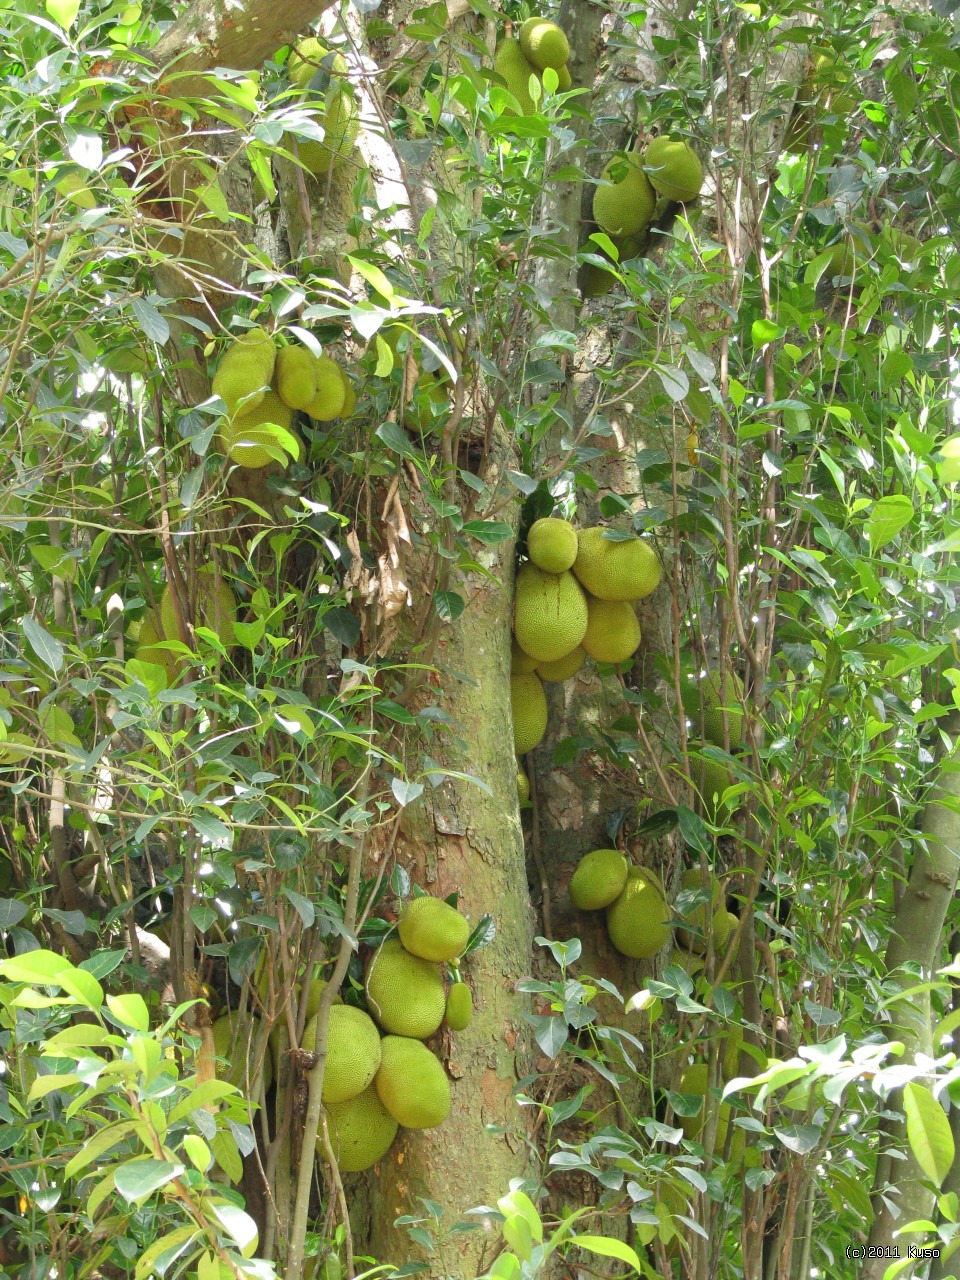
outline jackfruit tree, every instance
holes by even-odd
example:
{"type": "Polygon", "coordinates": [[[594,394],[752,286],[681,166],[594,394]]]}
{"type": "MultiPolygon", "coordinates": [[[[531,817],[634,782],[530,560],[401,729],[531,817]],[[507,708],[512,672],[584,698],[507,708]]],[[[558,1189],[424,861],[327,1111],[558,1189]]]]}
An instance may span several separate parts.
{"type": "Polygon", "coordinates": [[[856,1273],[880,1280],[898,1247],[931,1246],[931,1280],[953,1275],[960,1187],[960,1062],[954,1055],[960,778],[956,508],[958,39],[948,6],[665,4],[354,0],[169,0],[149,6],[96,0],[13,0],[0,16],[5,174],[0,235],[0,1109],[0,1274],[313,1280],[389,1269],[461,1279],[590,1275],[765,1280],[846,1279],[853,1247],[876,1252],[856,1273]],[[106,1124],[98,1083],[109,1079],[122,1113],[106,1124]]]}

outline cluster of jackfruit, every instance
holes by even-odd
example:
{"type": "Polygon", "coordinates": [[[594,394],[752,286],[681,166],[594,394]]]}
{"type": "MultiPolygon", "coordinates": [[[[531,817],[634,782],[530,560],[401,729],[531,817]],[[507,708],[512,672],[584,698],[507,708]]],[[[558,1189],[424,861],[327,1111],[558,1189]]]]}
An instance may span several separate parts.
{"type": "MultiPolygon", "coordinates": [[[[724,715],[727,723],[729,752],[736,755],[742,744],[744,690],[740,676],[727,670],[720,679],[711,673],[694,686],[688,686],[685,695],[685,706],[694,722],[695,729],[699,727],[701,716],[705,743],[725,749],[724,732],[724,715]]],[[[735,780],[732,770],[726,764],[710,759],[702,759],[699,764],[696,791],[703,816],[712,823],[717,822],[722,809],[722,797],[735,780]]]]}
{"type": "Polygon", "coordinates": [[[264,468],[278,455],[278,440],[270,425],[292,433],[294,410],[305,411],[314,421],[325,422],[351,415],[357,401],[350,380],[338,363],[326,355],[317,356],[299,343],[277,349],[273,337],[257,325],[232,342],[222,356],[212,382],[212,390],[223,400],[228,410],[220,428],[219,441],[224,453],[233,463],[246,468],[264,468]]]}
{"type": "MultiPolygon", "coordinates": [[[[322,99],[322,106],[314,112],[314,118],[325,134],[322,141],[298,138],[295,143],[297,156],[309,171],[319,177],[323,177],[351,154],[359,132],[359,114],[352,87],[347,77],[348,67],[342,54],[330,49],[317,39],[312,37],[300,42],[291,53],[287,65],[288,75],[293,85],[306,94],[322,99]]],[[[289,149],[294,150],[294,141],[287,136],[286,143],[289,149]]]]}
{"type": "Polygon", "coordinates": [[[571,89],[572,79],[567,64],[570,52],[568,39],[562,28],[552,21],[539,17],[531,17],[520,26],[517,37],[505,37],[498,44],[495,52],[494,69],[518,103],[522,114],[533,114],[536,106],[530,92],[530,76],[540,81],[544,70],[551,68],[557,73],[559,93],[571,89]]]}
{"type": "Polygon", "coordinates": [[[634,959],[648,958],[658,953],[671,938],[670,911],[661,879],[652,869],[630,865],[624,855],[617,849],[596,849],[581,858],[569,886],[570,899],[581,910],[605,910],[607,931],[613,945],[621,954],[634,959]]]}
{"type": "MultiPolygon", "coordinates": [[[[657,555],[647,542],[637,537],[609,538],[599,525],[576,531],[568,521],[550,516],[532,524],[527,541],[529,560],[516,573],[511,671],[511,694],[516,755],[522,756],[539,744],[547,728],[547,703],[542,681],[566,681],[578,672],[588,656],[601,663],[622,664],[631,658],[640,644],[640,626],[632,604],[650,594],[660,582],[661,568],[657,555]]],[[[522,795],[524,776],[521,770],[518,780],[522,795]]]]}
{"type": "MultiPolygon", "coordinates": [[[[169,584],[163,591],[158,609],[148,613],[141,624],[136,654],[139,660],[161,667],[165,673],[168,686],[176,682],[184,660],[164,646],[165,642],[181,641],[177,612],[171,588],[169,584]]],[[[230,649],[237,644],[235,625],[237,618],[237,601],[230,587],[216,572],[212,565],[201,567],[196,580],[195,616],[185,620],[196,626],[203,626],[215,633],[224,649],[230,649]]]]}

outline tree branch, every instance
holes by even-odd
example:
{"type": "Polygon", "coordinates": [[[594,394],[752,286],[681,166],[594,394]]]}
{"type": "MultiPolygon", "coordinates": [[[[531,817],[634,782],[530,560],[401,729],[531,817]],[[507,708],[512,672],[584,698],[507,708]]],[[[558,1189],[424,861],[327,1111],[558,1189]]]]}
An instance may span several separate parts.
{"type": "Polygon", "coordinates": [[[254,70],[278,48],[288,42],[327,9],[332,6],[333,0],[247,0],[241,5],[224,0],[197,0],[164,35],[153,50],[152,57],[158,66],[167,67],[176,62],[177,72],[203,72],[218,66],[241,70],[254,70]]]}

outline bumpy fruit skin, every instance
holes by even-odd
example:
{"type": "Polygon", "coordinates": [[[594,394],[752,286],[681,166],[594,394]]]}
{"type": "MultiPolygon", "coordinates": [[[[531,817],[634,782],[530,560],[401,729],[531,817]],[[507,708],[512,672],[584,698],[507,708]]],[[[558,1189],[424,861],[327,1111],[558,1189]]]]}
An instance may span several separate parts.
{"type": "MultiPolygon", "coordinates": [[[[229,586],[223,581],[216,581],[212,572],[201,570],[197,588],[197,625],[202,625],[216,633],[224,647],[229,648],[236,644],[234,625],[236,618],[236,600],[229,586]]],[[[164,638],[168,640],[179,640],[176,613],[169,585],[162,594],[160,605],[160,615],[164,638]]]]}
{"type": "MultiPolygon", "coordinates": [[[[372,1166],[386,1154],[396,1135],[399,1125],[382,1104],[373,1085],[344,1103],[332,1104],[326,1109],[332,1148],[341,1172],[346,1173],[362,1171],[372,1166]]],[[[322,1147],[318,1153],[322,1159],[322,1147]]]]}
{"type": "Polygon", "coordinates": [[[375,953],[367,967],[366,986],[368,1007],[381,1026],[389,1033],[424,1040],[434,1034],[442,1022],[445,1008],[445,994],[441,974],[437,965],[408,953],[398,938],[388,938],[375,953]]]}
{"type": "Polygon", "coordinates": [[[722,692],[717,677],[709,676],[704,680],[702,688],[704,733],[707,740],[720,747],[724,747],[723,730],[723,708],[726,709],[730,745],[731,749],[741,745],[743,716],[742,706],[744,691],[742,682],[736,673],[725,672],[722,679],[722,692]]]}
{"type": "Polygon", "coordinates": [[[628,863],[623,854],[617,849],[598,849],[587,853],[580,861],[569,884],[569,895],[574,905],[580,910],[598,910],[607,907],[619,897],[627,882],[628,874],[628,863]]]}
{"type": "Polygon", "coordinates": [[[419,1040],[397,1036],[385,1036],[382,1042],[382,1062],[374,1083],[381,1102],[398,1123],[409,1128],[426,1129],[442,1124],[450,1112],[451,1094],[449,1080],[437,1057],[419,1040]]]}
{"type": "Polygon", "coordinates": [[[336,362],[331,357],[321,356],[315,360],[315,375],[317,390],[312,400],[306,407],[306,411],[315,421],[330,421],[340,416],[344,409],[346,394],[342,372],[336,362]]]}
{"type": "MultiPolygon", "coordinates": [[[[245,1092],[248,1082],[246,1056],[247,1051],[255,1042],[258,1019],[240,1018],[239,1011],[231,1011],[218,1018],[212,1025],[213,1039],[217,1058],[216,1071],[217,1078],[225,1080],[245,1092]]],[[[271,1055],[266,1053],[263,1064],[263,1091],[269,1090],[273,1082],[273,1064],[271,1055]]],[[[254,1102],[259,1096],[259,1089],[255,1080],[249,1080],[254,1102]]]]}
{"type": "Polygon", "coordinates": [[[253,409],[223,423],[218,436],[219,442],[226,456],[237,465],[249,469],[261,469],[275,460],[264,445],[279,447],[275,436],[264,428],[269,423],[290,431],[292,427],[292,410],[272,388],[266,392],[261,402],[253,409]]]}
{"type": "Polygon", "coordinates": [[[714,914],[712,922],[713,939],[715,952],[719,955],[724,954],[731,939],[739,924],[738,916],[722,908],[714,914]]]}
{"type": "MultiPolygon", "coordinates": [[[[315,113],[318,124],[325,130],[322,143],[306,139],[296,139],[296,151],[302,163],[316,176],[325,176],[330,169],[351,152],[359,131],[359,117],[351,88],[345,78],[349,69],[343,54],[331,52],[317,39],[311,38],[301,42],[291,54],[287,66],[290,79],[297,87],[306,92],[316,77],[318,89],[310,92],[322,93],[324,97],[324,110],[315,113]]],[[[286,144],[290,150],[294,149],[294,141],[287,137],[286,144]]]]}
{"type": "Polygon", "coordinates": [[[595,190],[593,200],[593,217],[598,226],[610,236],[632,236],[642,232],[652,223],[657,195],[642,168],[642,158],[638,153],[632,152],[613,158],[604,169],[601,181],[595,190]],[[618,181],[612,175],[617,174],[624,169],[624,175],[618,181]]]}
{"type": "Polygon", "coordinates": [[[517,643],[513,636],[511,648],[511,675],[526,675],[536,670],[537,660],[524,652],[517,643]]]}
{"type": "Polygon", "coordinates": [[[570,569],[576,558],[578,547],[576,531],[568,521],[553,516],[537,520],[530,528],[527,543],[530,560],[537,567],[549,573],[558,574],[570,569]]]}
{"type": "Polygon", "coordinates": [[[314,398],[317,389],[316,376],[316,358],[303,346],[288,346],[281,349],[277,356],[276,367],[276,387],[280,397],[287,406],[296,410],[305,410],[314,398]]]}
{"type": "Polygon", "coordinates": [[[511,680],[511,696],[515,754],[521,756],[534,749],[542,739],[546,731],[548,711],[545,693],[538,677],[532,674],[513,676],[511,680]]]}
{"type": "MultiPolygon", "coordinates": [[[[494,70],[504,81],[508,90],[516,100],[521,109],[521,114],[527,115],[534,113],[535,107],[529,91],[529,79],[531,75],[537,75],[537,69],[524,55],[517,39],[504,39],[497,46],[494,59],[494,70]]],[[[504,115],[515,114],[511,109],[506,109],[504,115]]]]}
{"type": "Polygon", "coordinates": [[[587,592],[597,599],[615,601],[636,601],[652,593],[661,582],[662,570],[658,557],[649,543],[641,539],[614,540],[604,537],[605,529],[597,525],[578,531],[578,554],[572,571],[587,592]]]}
{"type": "Polygon", "coordinates": [[[518,33],[519,42],[522,53],[533,66],[541,70],[551,67],[559,72],[566,64],[570,51],[568,39],[564,31],[557,24],[538,17],[532,17],[522,24],[518,33]]]}
{"type": "Polygon", "coordinates": [[[351,416],[355,410],[357,402],[356,394],[348,376],[340,366],[337,366],[339,375],[344,389],[344,401],[339,414],[340,418],[345,419],[351,416]]]}
{"type": "Polygon", "coordinates": [[[277,352],[273,338],[259,325],[243,333],[224,352],[212,381],[212,391],[226,403],[228,416],[250,412],[262,402],[273,376],[277,352]]]}
{"type": "Polygon", "coordinates": [[[537,664],[536,671],[541,680],[548,682],[564,682],[580,671],[586,659],[587,655],[585,648],[580,644],[568,654],[563,657],[552,662],[537,664]]]}
{"type": "MultiPolygon", "coordinates": [[[[708,1071],[705,1063],[694,1063],[685,1069],[678,1084],[678,1092],[699,1096],[705,1100],[704,1104],[697,1115],[678,1117],[681,1127],[688,1138],[702,1143],[706,1116],[706,1096],[708,1083],[708,1071]]],[[[730,1119],[730,1104],[722,1103],[718,1111],[713,1149],[720,1154],[725,1148],[730,1119]]],[[[731,1138],[730,1159],[735,1160],[742,1154],[744,1143],[744,1133],[738,1127],[731,1138]]]]}
{"type": "Polygon", "coordinates": [[[670,938],[669,911],[657,881],[643,868],[630,868],[626,883],[620,895],[607,909],[606,919],[608,935],[615,948],[627,957],[638,959],[651,957],[659,952],[670,938]]]}
{"type": "Polygon", "coordinates": [[[438,963],[450,960],[461,954],[469,938],[470,928],[468,921],[451,905],[438,898],[423,896],[409,902],[398,920],[397,926],[401,942],[407,951],[418,957],[438,963]]]}
{"type": "MultiPolygon", "coordinates": [[[[327,1038],[327,1054],[322,1085],[322,1099],[325,1104],[343,1102],[363,1092],[373,1080],[381,1064],[381,1042],[378,1029],[372,1018],[362,1010],[346,1004],[337,1004],[330,1008],[327,1038]]],[[[314,1016],[305,1026],[300,1048],[311,1051],[315,1048],[318,1022],[314,1016]]]]}
{"type": "Polygon", "coordinates": [[[725,790],[733,784],[735,780],[731,770],[722,764],[714,761],[706,759],[700,762],[698,792],[704,817],[710,822],[717,823],[722,809],[726,807],[721,798],[725,790]]]}
{"type": "MultiPolygon", "coordinates": [[[[709,903],[698,902],[685,913],[684,918],[689,922],[690,928],[679,927],[677,931],[678,941],[687,949],[702,954],[706,949],[705,933],[708,921],[713,915],[719,905],[721,893],[720,884],[715,875],[710,874],[711,899],[709,903]]],[[[700,867],[686,869],[681,878],[681,888],[685,890],[702,890],[700,867]]]]}
{"type": "Polygon", "coordinates": [[[691,977],[704,968],[705,962],[703,956],[698,953],[688,951],[678,946],[672,951],[666,966],[673,965],[680,967],[691,977]]]}
{"type": "Polygon", "coordinates": [[[568,66],[565,65],[558,69],[558,92],[568,92],[572,87],[572,77],[568,66]]]}
{"type": "Polygon", "coordinates": [[[529,803],[530,799],[530,784],[527,776],[523,769],[518,768],[517,773],[517,782],[518,802],[521,807],[529,803]]]}
{"type": "Polygon", "coordinates": [[[318,73],[324,71],[329,76],[345,76],[348,70],[346,61],[341,53],[330,50],[314,36],[300,41],[291,53],[287,63],[287,70],[290,80],[298,88],[305,91],[318,73]]]}
{"type": "Polygon", "coordinates": [[[639,622],[631,604],[626,601],[610,601],[588,598],[588,626],[582,642],[584,651],[597,662],[619,664],[627,662],[638,649],[641,639],[641,632],[639,622]]]}
{"type": "Polygon", "coordinates": [[[643,161],[650,183],[656,192],[669,200],[685,202],[697,198],[702,187],[703,177],[701,162],[691,146],[685,140],[673,141],[665,136],[651,140],[644,151],[643,161]]]}
{"type": "Polygon", "coordinates": [[[472,1017],[473,1002],[471,989],[466,983],[460,982],[452,985],[448,994],[445,1016],[445,1020],[449,1028],[454,1031],[462,1031],[468,1027],[472,1017]]]}
{"type": "Polygon", "coordinates": [[[158,613],[152,611],[143,618],[135,657],[142,661],[159,666],[164,670],[168,687],[173,686],[178,678],[177,662],[172,653],[168,650],[155,647],[158,643],[167,639],[163,632],[163,626],[158,613]]]}
{"type": "Polygon", "coordinates": [[[528,564],[521,567],[516,576],[514,611],[514,634],[521,649],[539,662],[549,662],[564,657],[581,643],[587,627],[587,600],[578,582],[571,573],[550,574],[528,564]]]}

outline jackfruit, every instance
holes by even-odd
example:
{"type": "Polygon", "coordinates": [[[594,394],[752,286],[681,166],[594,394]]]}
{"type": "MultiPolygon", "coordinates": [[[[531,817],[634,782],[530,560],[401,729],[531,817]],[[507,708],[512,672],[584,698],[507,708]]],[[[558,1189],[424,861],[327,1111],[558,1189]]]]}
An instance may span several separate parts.
{"type": "Polygon", "coordinates": [[[713,940],[715,953],[720,956],[724,955],[733,936],[739,925],[739,917],[724,909],[720,909],[714,915],[712,921],[713,940]]]}
{"type": "Polygon", "coordinates": [[[572,571],[584,588],[597,599],[612,601],[633,601],[641,599],[652,593],[660,583],[662,572],[660,563],[655,551],[647,541],[632,537],[626,540],[616,540],[605,537],[605,529],[598,525],[578,531],[578,553],[572,571]]]}
{"type": "Polygon", "coordinates": [[[224,401],[230,418],[238,412],[249,412],[261,403],[272,380],[277,353],[273,338],[260,326],[247,330],[230,344],[222,356],[212,382],[212,391],[224,401]]]}
{"type": "MultiPolygon", "coordinates": [[[[386,1154],[396,1135],[399,1125],[382,1104],[375,1088],[371,1086],[346,1102],[332,1104],[326,1109],[331,1145],[341,1173],[359,1172],[372,1166],[386,1154]]],[[[318,1146],[318,1158],[323,1159],[323,1148],[318,1146]]]]}
{"type": "Polygon", "coordinates": [[[518,32],[519,45],[524,57],[536,68],[542,71],[550,66],[559,72],[566,64],[570,51],[568,39],[564,31],[556,23],[537,17],[532,17],[521,25],[518,32]]]}
{"type": "Polygon", "coordinates": [[[583,645],[579,645],[567,655],[552,662],[537,664],[536,671],[541,680],[549,682],[562,682],[569,679],[579,671],[582,667],[587,655],[586,651],[583,645]]]}
{"type": "MultiPolygon", "coordinates": [[[[247,1052],[255,1045],[259,1020],[246,1014],[242,1019],[238,1010],[233,1010],[216,1019],[211,1026],[217,1060],[216,1077],[234,1085],[245,1093],[249,1083],[252,1100],[256,1101],[260,1093],[258,1081],[248,1077],[255,1064],[247,1063],[247,1052]]],[[[262,1073],[264,1093],[270,1088],[273,1082],[273,1060],[268,1051],[264,1056],[262,1073]]]]}
{"type": "Polygon", "coordinates": [[[471,1021],[473,1004],[471,988],[465,983],[459,982],[451,985],[447,998],[445,1020],[450,1030],[459,1031],[466,1029],[471,1021]]]}
{"type": "MultiPolygon", "coordinates": [[[[708,1071],[706,1063],[695,1063],[685,1069],[678,1084],[678,1092],[696,1096],[705,1100],[708,1086],[708,1071]]],[[[688,1138],[701,1142],[706,1118],[706,1107],[704,1102],[697,1115],[678,1117],[679,1124],[688,1138]]],[[[721,1154],[726,1144],[731,1112],[729,1104],[721,1103],[718,1111],[714,1141],[714,1152],[721,1154]]],[[[742,1129],[736,1128],[731,1141],[730,1160],[738,1159],[742,1153],[744,1144],[744,1134],[742,1129]]]]}
{"type": "Polygon", "coordinates": [[[518,767],[517,774],[517,783],[518,803],[521,807],[529,803],[530,799],[530,785],[529,780],[526,774],[522,769],[518,767]]]}
{"type": "Polygon", "coordinates": [[[524,652],[517,643],[513,636],[511,647],[511,675],[524,675],[529,674],[537,668],[537,660],[524,652]]]}
{"type": "Polygon", "coordinates": [[[580,860],[569,885],[569,895],[574,905],[580,910],[597,910],[607,907],[620,896],[628,880],[628,864],[624,855],[617,849],[597,849],[586,854],[580,860]]]}
{"type": "Polygon", "coordinates": [[[344,402],[339,413],[339,417],[345,419],[351,416],[355,410],[357,402],[357,398],[352,384],[348,376],[338,364],[337,369],[344,388],[344,402]]]}
{"type": "Polygon", "coordinates": [[[303,346],[295,345],[282,348],[277,355],[275,376],[277,392],[284,403],[292,409],[299,410],[306,410],[317,393],[316,370],[317,358],[303,346]]]}
{"type": "Polygon", "coordinates": [[[374,1082],[377,1093],[386,1110],[404,1127],[422,1129],[434,1127],[442,1123],[450,1113],[451,1095],[449,1080],[439,1060],[420,1040],[388,1034],[382,1041],[382,1062],[374,1082]]]}
{"type": "Polygon", "coordinates": [[[743,1041],[743,1028],[739,1025],[735,1025],[727,1034],[724,1041],[724,1047],[721,1062],[721,1073],[723,1081],[726,1082],[738,1075],[743,1041]]]}
{"type": "Polygon", "coordinates": [[[640,625],[632,605],[626,601],[611,601],[588,598],[588,626],[582,642],[584,651],[597,662],[616,664],[624,663],[633,656],[639,646],[641,638],[640,625]]]}
{"type": "Polygon", "coordinates": [[[625,886],[614,902],[607,907],[606,923],[610,939],[616,949],[629,958],[648,958],[660,951],[670,938],[669,912],[659,883],[645,868],[633,867],[629,870],[625,886]]]}
{"type": "Polygon", "coordinates": [[[567,655],[582,642],[587,626],[587,600],[579,584],[570,572],[558,574],[547,573],[531,565],[523,565],[516,575],[514,610],[514,633],[521,649],[539,662],[554,661],[567,655]]]}
{"type": "Polygon", "coordinates": [[[698,793],[704,817],[711,823],[718,823],[721,810],[729,806],[720,799],[726,790],[734,784],[735,779],[731,770],[721,763],[705,759],[700,762],[698,771],[699,777],[698,793]]]}
{"type": "Polygon", "coordinates": [[[171,651],[156,646],[167,639],[163,632],[162,622],[158,613],[154,611],[145,615],[141,627],[135,656],[140,660],[159,666],[164,670],[168,687],[176,683],[178,671],[177,661],[171,651]]]}
{"type": "Polygon", "coordinates": [[[595,189],[593,199],[593,217],[599,228],[611,236],[626,236],[638,234],[649,226],[653,218],[657,195],[642,168],[642,158],[637,152],[615,156],[604,169],[600,183],[595,189]]]}
{"type": "MultiPolygon", "coordinates": [[[[530,75],[537,76],[537,70],[523,54],[518,39],[504,39],[497,46],[494,59],[494,70],[504,81],[507,89],[516,100],[521,110],[521,114],[527,115],[534,113],[535,105],[529,91],[530,75]]],[[[505,115],[516,114],[509,108],[504,111],[505,115]]]]}
{"type": "MultiPolygon", "coordinates": [[[[349,85],[333,82],[328,90],[323,111],[314,113],[317,122],[324,131],[323,141],[301,138],[296,139],[296,154],[303,165],[316,177],[325,177],[330,170],[351,153],[359,133],[360,120],[356,103],[349,85]]],[[[293,151],[289,138],[286,145],[293,151]]]]}
{"type": "Polygon", "coordinates": [[[743,708],[744,691],[742,682],[737,674],[726,670],[720,680],[714,675],[708,675],[701,685],[703,701],[703,723],[705,738],[720,747],[724,747],[723,728],[723,709],[726,711],[730,748],[735,748],[742,743],[743,708]]]}
{"type": "Polygon", "coordinates": [[[671,953],[666,966],[673,965],[680,967],[691,977],[704,968],[705,961],[701,954],[689,951],[681,947],[676,947],[671,953]]]}
{"type": "Polygon", "coordinates": [[[342,372],[336,362],[330,357],[320,356],[315,361],[316,394],[305,409],[310,417],[317,421],[330,421],[342,415],[346,399],[346,393],[342,372]]]}
{"type": "Polygon", "coordinates": [[[572,87],[572,77],[568,66],[566,65],[558,69],[558,92],[568,92],[572,87]]]}
{"type": "Polygon", "coordinates": [[[398,920],[397,925],[400,940],[407,951],[420,958],[440,963],[450,960],[460,955],[467,943],[470,933],[469,923],[455,908],[441,899],[429,896],[422,896],[410,900],[398,920]]]}
{"type": "Polygon", "coordinates": [[[552,574],[559,574],[571,568],[576,558],[578,547],[576,531],[568,521],[553,517],[538,519],[531,527],[528,534],[527,545],[530,560],[538,568],[552,574]]]}
{"type": "MultiPolygon", "coordinates": [[[[216,579],[211,566],[199,570],[196,587],[196,625],[201,625],[216,633],[223,647],[229,648],[236,644],[234,628],[237,611],[235,598],[231,589],[222,579],[216,579]]],[[[176,613],[170,587],[166,586],[160,601],[160,618],[164,638],[168,640],[180,640],[176,613]]]]}
{"type": "Polygon", "coordinates": [[[298,88],[305,91],[319,72],[325,72],[327,79],[320,77],[325,87],[329,77],[346,76],[348,69],[346,61],[341,53],[329,49],[314,36],[300,41],[290,54],[287,63],[287,72],[292,83],[298,88]]]}
{"type": "Polygon", "coordinates": [[[703,179],[701,162],[691,146],[685,141],[659,137],[648,143],[643,156],[644,169],[654,190],[668,200],[686,202],[697,198],[701,190],[703,179]]]}
{"type": "Polygon", "coordinates": [[[381,1027],[392,1034],[425,1040],[438,1029],[443,1019],[446,1001],[441,973],[437,965],[407,952],[399,938],[387,938],[369,962],[366,975],[366,987],[368,1006],[381,1027]]]}
{"type": "Polygon", "coordinates": [[[534,749],[542,739],[546,731],[548,711],[545,693],[538,677],[533,673],[511,677],[511,697],[515,754],[521,756],[534,749]]]}
{"type": "MultiPolygon", "coordinates": [[[[335,1004],[330,1008],[327,1038],[327,1052],[321,1094],[324,1104],[343,1102],[361,1093],[373,1081],[381,1061],[381,1042],[377,1026],[367,1013],[351,1005],[335,1004]]],[[[305,1026],[301,1044],[302,1049],[309,1051],[315,1050],[318,1021],[315,1015],[305,1026]]]]}
{"type": "MultiPolygon", "coordinates": [[[[681,944],[692,951],[703,953],[706,949],[705,935],[708,922],[721,904],[721,888],[718,878],[711,873],[709,879],[711,898],[709,902],[698,902],[684,913],[684,919],[689,922],[689,928],[678,927],[677,932],[678,939],[681,944]]],[[[690,891],[702,891],[701,873],[699,866],[685,870],[681,878],[681,888],[690,891]]]]}
{"type": "Polygon", "coordinates": [[[276,449],[281,447],[272,432],[265,430],[266,424],[273,424],[288,431],[292,429],[293,411],[275,391],[270,389],[255,409],[223,422],[219,434],[219,443],[225,454],[232,462],[244,468],[257,469],[265,467],[274,460],[265,445],[276,449]]]}

